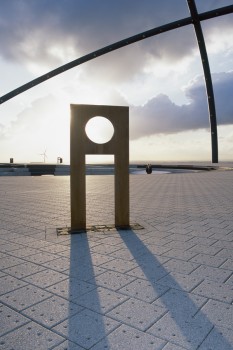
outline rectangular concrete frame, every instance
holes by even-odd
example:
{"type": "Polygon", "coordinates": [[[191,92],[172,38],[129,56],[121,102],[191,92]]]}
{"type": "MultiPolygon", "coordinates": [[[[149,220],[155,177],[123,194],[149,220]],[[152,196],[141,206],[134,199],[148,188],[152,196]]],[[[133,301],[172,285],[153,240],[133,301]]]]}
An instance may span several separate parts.
{"type": "Polygon", "coordinates": [[[115,163],[115,223],[116,227],[129,227],[129,108],[121,106],[88,105],[78,104],[71,104],[70,143],[71,199],[71,232],[73,232],[86,229],[86,192],[85,169],[85,155],[107,155],[105,154],[114,155],[115,163]],[[95,116],[101,116],[106,118],[113,124],[114,130],[114,134],[111,140],[103,144],[98,144],[91,141],[87,136],[85,131],[85,127],[88,121],[95,116]]]}

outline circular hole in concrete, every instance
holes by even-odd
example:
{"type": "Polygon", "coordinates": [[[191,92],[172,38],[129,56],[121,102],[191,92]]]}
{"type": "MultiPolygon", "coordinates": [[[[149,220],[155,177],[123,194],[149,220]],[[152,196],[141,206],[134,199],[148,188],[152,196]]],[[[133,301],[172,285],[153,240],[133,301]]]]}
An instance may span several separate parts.
{"type": "Polygon", "coordinates": [[[112,139],[114,132],[114,128],[112,124],[107,118],[101,116],[98,116],[91,118],[87,123],[85,127],[85,131],[88,138],[92,141],[99,144],[103,144],[106,143],[112,139]]]}

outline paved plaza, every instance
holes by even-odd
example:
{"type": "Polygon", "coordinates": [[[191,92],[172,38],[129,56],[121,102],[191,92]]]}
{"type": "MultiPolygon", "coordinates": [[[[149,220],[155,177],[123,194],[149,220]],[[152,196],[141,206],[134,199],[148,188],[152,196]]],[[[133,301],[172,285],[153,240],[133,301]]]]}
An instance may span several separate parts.
{"type": "MultiPolygon", "coordinates": [[[[0,350],[44,350],[48,349],[65,350],[106,350],[233,350],[233,171],[216,170],[187,173],[140,175],[130,175],[130,222],[140,224],[143,229],[122,231],[112,230],[69,235],[57,235],[56,228],[70,226],[70,176],[0,177],[0,287],[1,303],[0,312],[0,350]]],[[[87,176],[87,225],[114,224],[114,176],[110,175],[87,176]]]]}

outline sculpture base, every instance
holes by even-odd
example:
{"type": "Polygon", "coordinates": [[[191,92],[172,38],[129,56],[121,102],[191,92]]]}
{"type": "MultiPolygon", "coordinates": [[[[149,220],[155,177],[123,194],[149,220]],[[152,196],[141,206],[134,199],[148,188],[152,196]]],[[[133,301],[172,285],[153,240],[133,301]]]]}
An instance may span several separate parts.
{"type": "Polygon", "coordinates": [[[113,231],[118,230],[116,231],[123,230],[137,230],[144,229],[144,227],[137,223],[133,223],[128,226],[115,226],[114,224],[104,225],[90,225],[83,229],[73,230],[69,227],[58,228],[56,229],[58,237],[60,235],[62,235],[77,234],[89,232],[96,232],[109,231],[113,231]]]}

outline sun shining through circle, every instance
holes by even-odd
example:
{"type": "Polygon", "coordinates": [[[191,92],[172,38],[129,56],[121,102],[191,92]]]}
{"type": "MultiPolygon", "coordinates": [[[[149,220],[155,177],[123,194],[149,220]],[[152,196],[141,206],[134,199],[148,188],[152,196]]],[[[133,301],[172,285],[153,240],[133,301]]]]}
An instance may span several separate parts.
{"type": "Polygon", "coordinates": [[[87,123],[85,129],[86,134],[89,139],[94,142],[99,144],[103,144],[106,143],[112,139],[114,132],[114,128],[112,124],[107,118],[99,116],[98,116],[91,118],[87,123]]]}

